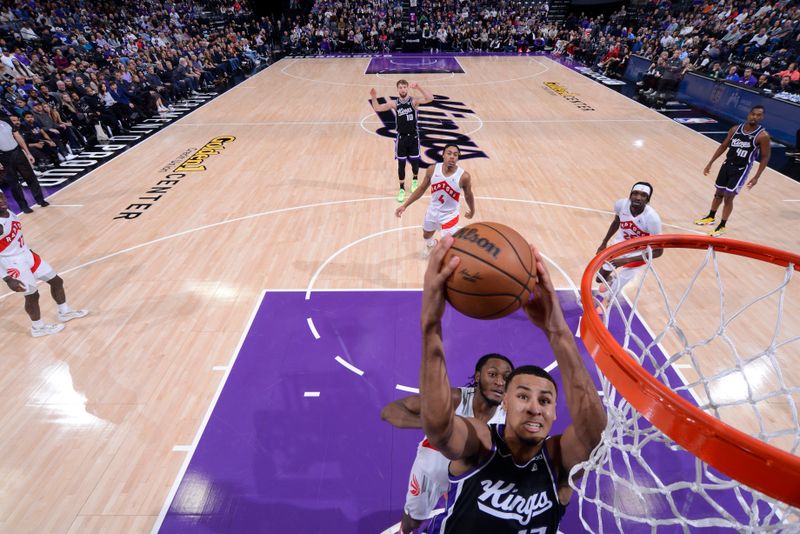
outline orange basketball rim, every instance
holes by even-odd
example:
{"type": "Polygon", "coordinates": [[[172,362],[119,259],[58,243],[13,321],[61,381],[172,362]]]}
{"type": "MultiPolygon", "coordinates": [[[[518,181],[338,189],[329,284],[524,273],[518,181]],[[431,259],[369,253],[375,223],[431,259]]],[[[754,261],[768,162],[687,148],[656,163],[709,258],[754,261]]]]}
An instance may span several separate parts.
{"type": "Polygon", "coordinates": [[[727,425],[684,399],[655,378],[628,355],[607,329],[598,314],[590,311],[595,309],[592,293],[592,284],[595,275],[604,263],[623,254],[652,247],[661,248],[707,249],[711,246],[716,251],[752,258],[784,267],[793,264],[795,268],[800,267],[800,255],[743,241],[686,235],[659,235],[625,241],[603,250],[587,266],[581,281],[581,301],[585,311],[581,324],[582,340],[595,362],[611,383],[639,413],[662,432],[703,461],[728,476],[762,493],[796,507],[800,507],[800,457],[779,449],[727,425]]]}

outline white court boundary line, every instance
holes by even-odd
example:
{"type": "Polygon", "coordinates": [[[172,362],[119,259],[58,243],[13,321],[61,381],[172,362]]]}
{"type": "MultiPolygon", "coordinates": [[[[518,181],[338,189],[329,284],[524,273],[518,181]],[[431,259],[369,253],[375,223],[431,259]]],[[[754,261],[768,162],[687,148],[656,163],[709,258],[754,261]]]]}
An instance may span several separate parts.
{"type": "Polygon", "coordinates": [[[240,340],[229,361],[225,372],[219,384],[212,400],[190,446],[188,452],[164,503],[150,534],[157,534],[163,523],[165,517],[181,483],[206,427],[223,389],[228,379],[245,340],[253,324],[255,317],[260,309],[267,292],[267,290],[263,290],[254,307],[243,331],[240,340]]]}
{"type": "MultiPolygon", "coordinates": [[[[234,90],[243,86],[263,73],[277,63],[274,63],[267,66],[263,69],[243,82],[227,90],[223,93],[218,93],[201,105],[198,106],[175,121],[159,129],[148,137],[139,142],[113,158],[105,160],[104,162],[94,167],[87,173],[58,190],[45,199],[51,198],[71,187],[79,182],[83,182],[86,178],[118,158],[129,154],[143,146],[147,143],[158,138],[160,142],[159,134],[174,126],[187,126],[180,123],[202,108],[214,101],[221,100],[234,90]]],[[[112,137],[106,144],[114,142],[112,137]]],[[[0,299],[4,298],[0,295],[0,299]]],[[[205,93],[201,93],[201,96],[205,93]]]]}
{"type": "Polygon", "coordinates": [[[369,234],[349,243],[336,251],[325,260],[323,262],[313,274],[306,289],[305,300],[310,300],[311,294],[315,281],[324,268],[336,257],[341,253],[358,244],[369,239],[390,233],[403,231],[405,230],[422,228],[421,224],[412,226],[405,226],[381,231],[369,234]]]}
{"type": "MultiPolygon", "coordinates": [[[[606,89],[610,92],[653,113],[657,114],[673,124],[676,124],[688,130],[701,136],[712,144],[718,146],[721,144],[708,137],[703,133],[689,127],[688,125],[680,123],[668,117],[665,117],[655,110],[650,108],[639,102],[607,87],[601,83],[588,76],[586,76],[559,63],[551,60],[552,62],[582,78],[591,80],[596,84],[606,89]]],[[[768,169],[796,184],[797,184],[797,181],[775,169],[768,167],[768,169]]],[[[699,168],[698,169],[698,175],[700,175],[699,168]]]]}
{"type": "Polygon", "coordinates": [[[341,365],[357,375],[362,376],[365,374],[364,371],[355,366],[356,365],[351,364],[338,355],[336,355],[334,359],[336,361],[341,365]]]}
{"type": "MultiPolygon", "coordinates": [[[[324,60],[329,58],[294,58],[293,60],[288,58],[284,58],[273,64],[276,65],[287,60],[287,65],[280,69],[280,73],[288,77],[308,82],[350,87],[374,87],[375,84],[336,82],[328,80],[308,78],[289,73],[287,70],[304,59],[311,59],[324,60]]],[[[440,85],[444,88],[489,85],[524,80],[535,77],[550,70],[550,65],[547,63],[541,63],[536,57],[526,56],[528,61],[524,62],[526,66],[532,63],[545,68],[538,72],[520,77],[501,80],[493,80],[482,82],[476,82],[457,84],[440,85]]],[[[519,60],[516,56],[498,57],[504,59],[519,60]]],[[[341,58],[344,59],[364,59],[368,60],[371,58],[341,58]]]]}
{"type": "MultiPolygon", "coordinates": [[[[120,255],[175,238],[228,224],[249,220],[264,216],[290,212],[304,209],[361,202],[395,200],[391,197],[369,197],[365,198],[323,202],[283,208],[278,208],[213,223],[171,234],[120,250],[59,272],[64,275],[120,255]]],[[[613,215],[612,211],[603,210],[579,206],[526,199],[513,199],[498,197],[487,197],[477,196],[476,199],[515,202],[547,206],[560,207],[609,215],[613,215]]],[[[692,229],[687,229],[671,224],[663,223],[664,226],[702,235],[700,231],[692,229]]],[[[0,300],[16,293],[10,291],[0,295],[0,300]]],[[[396,231],[398,229],[390,229],[385,232],[396,231]]]]}

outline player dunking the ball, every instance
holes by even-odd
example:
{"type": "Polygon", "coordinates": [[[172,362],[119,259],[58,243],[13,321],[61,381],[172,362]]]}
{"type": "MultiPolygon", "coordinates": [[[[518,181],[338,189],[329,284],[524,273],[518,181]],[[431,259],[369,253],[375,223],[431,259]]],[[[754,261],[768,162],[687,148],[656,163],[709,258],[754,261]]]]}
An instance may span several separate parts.
{"type": "Polygon", "coordinates": [[[436,231],[440,230],[442,234],[453,234],[458,230],[459,214],[459,203],[462,192],[467,204],[467,209],[464,215],[468,220],[473,217],[475,210],[474,197],[472,189],[472,180],[470,174],[457,165],[460,154],[460,150],[456,145],[451,144],[444,146],[443,155],[443,162],[428,167],[422,184],[411,195],[395,212],[396,216],[400,217],[407,208],[422,196],[429,186],[432,196],[423,224],[423,237],[425,244],[422,256],[426,259],[438,241],[433,237],[436,231]]]}
{"type": "Polygon", "coordinates": [[[764,119],[764,107],[755,105],[749,112],[746,122],[730,129],[726,138],[715,152],[704,170],[704,174],[708,175],[715,160],[727,149],[726,159],[720,169],[715,184],[716,188],[709,213],[704,217],[693,221],[698,225],[714,225],[717,209],[724,202],[723,210],[720,222],[715,229],[708,233],[711,237],[721,236],[726,230],[726,224],[733,210],[734,200],[744,185],[755,160],[759,159],[759,165],[754,177],[747,182],[747,190],[755,186],[768,164],[770,157],[770,137],[760,122],[764,119]]]}
{"type": "Polygon", "coordinates": [[[7,200],[4,194],[0,191],[0,268],[2,268],[3,279],[12,291],[25,293],[25,309],[32,321],[31,336],[38,337],[54,334],[64,329],[64,322],[87,316],[88,310],[73,310],[67,305],[63,281],[48,264],[25,244],[19,219],[9,210],[7,200]],[[61,323],[53,324],[45,324],[41,319],[39,303],[39,295],[36,284],[37,280],[46,281],[50,286],[51,294],[58,306],[58,317],[61,323]]]}
{"type": "Polygon", "coordinates": [[[413,175],[411,187],[412,192],[416,189],[420,162],[420,153],[417,111],[420,105],[427,104],[433,100],[433,95],[416,83],[409,84],[406,80],[400,79],[396,85],[399,97],[396,101],[390,99],[385,103],[377,104],[377,91],[373,88],[370,92],[372,108],[377,112],[392,110],[396,113],[396,125],[397,137],[395,143],[395,156],[398,162],[399,190],[397,197],[398,202],[403,202],[406,196],[405,187],[405,171],[406,159],[410,161],[413,175]],[[418,90],[422,94],[422,98],[414,98],[408,94],[409,88],[418,90]]]}

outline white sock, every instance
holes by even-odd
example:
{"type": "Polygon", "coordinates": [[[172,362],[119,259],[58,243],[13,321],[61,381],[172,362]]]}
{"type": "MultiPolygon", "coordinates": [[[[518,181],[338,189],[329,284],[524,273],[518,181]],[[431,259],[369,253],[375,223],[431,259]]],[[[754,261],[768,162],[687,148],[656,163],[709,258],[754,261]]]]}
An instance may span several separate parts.
{"type": "Polygon", "coordinates": [[[429,238],[431,239],[426,240],[426,245],[428,248],[432,248],[436,245],[437,241],[437,239],[433,238],[429,238]]]}
{"type": "Polygon", "coordinates": [[[32,326],[35,328],[42,328],[44,325],[43,321],[40,319],[41,320],[32,321],[32,326]]]}
{"type": "Polygon", "coordinates": [[[58,312],[62,314],[66,313],[70,311],[71,311],[70,308],[66,302],[62,303],[64,304],[59,304],[58,307],[58,312]]]}

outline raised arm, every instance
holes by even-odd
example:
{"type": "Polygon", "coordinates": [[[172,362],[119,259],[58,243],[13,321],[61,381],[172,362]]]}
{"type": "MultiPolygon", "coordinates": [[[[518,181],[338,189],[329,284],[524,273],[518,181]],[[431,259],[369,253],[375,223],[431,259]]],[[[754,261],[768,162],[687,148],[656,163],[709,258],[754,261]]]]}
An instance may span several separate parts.
{"type": "Polygon", "coordinates": [[[408,86],[412,89],[416,89],[422,94],[422,98],[416,98],[413,100],[413,104],[416,110],[420,106],[432,102],[434,98],[432,94],[417,83],[413,82],[408,86]]]}
{"type": "MultiPolygon", "coordinates": [[[[422,428],[422,421],[420,415],[420,395],[412,395],[395,400],[384,407],[381,412],[381,419],[387,422],[397,428],[422,428]]],[[[461,397],[461,390],[458,388],[451,388],[452,396],[452,410],[456,409],[461,397]]]]}
{"type": "Polygon", "coordinates": [[[425,275],[421,316],[423,343],[422,359],[420,371],[420,403],[423,429],[431,444],[450,460],[466,459],[475,457],[491,448],[491,435],[488,426],[475,419],[455,416],[451,404],[451,388],[445,364],[442,337],[441,319],[445,308],[445,281],[453,273],[460,260],[456,257],[451,258],[446,265],[441,262],[453,242],[452,236],[446,235],[439,242],[432,252],[425,275]]]}
{"type": "Polygon", "coordinates": [[[427,169],[422,182],[405,201],[403,204],[396,209],[395,213],[397,217],[401,217],[404,211],[417,200],[422,197],[429,188],[434,170],[435,170],[435,165],[430,165],[427,169]]]}
{"type": "Polygon", "coordinates": [[[761,174],[767,167],[771,154],[771,149],[770,138],[766,131],[763,131],[758,137],[757,142],[759,145],[761,157],[760,157],[759,166],[756,173],[753,178],[748,181],[747,186],[748,190],[755,186],[759,179],[761,174]]]}
{"type": "Polygon", "coordinates": [[[732,138],[738,126],[732,126],[729,131],[728,134],[723,142],[716,150],[713,155],[711,159],[704,169],[704,175],[708,175],[710,171],[711,167],[715,160],[725,152],[728,148],[730,144],[732,138]]]}
{"type": "Polygon", "coordinates": [[[538,282],[534,291],[534,296],[525,307],[525,311],[533,323],[544,332],[553,351],[561,375],[568,408],[572,422],[565,430],[560,439],[560,454],[562,467],[566,473],[575,465],[587,459],[590,453],[599,442],[606,424],[606,414],[596,388],[584,364],[576,344],[574,336],[565,319],[548,271],[541,256],[535,247],[531,247],[536,263],[538,282]]]}
{"type": "Polygon", "coordinates": [[[395,103],[392,99],[388,99],[388,101],[382,104],[378,104],[377,99],[377,92],[373,87],[370,91],[370,101],[373,108],[375,112],[382,112],[390,110],[394,110],[396,107],[395,103]]]}

